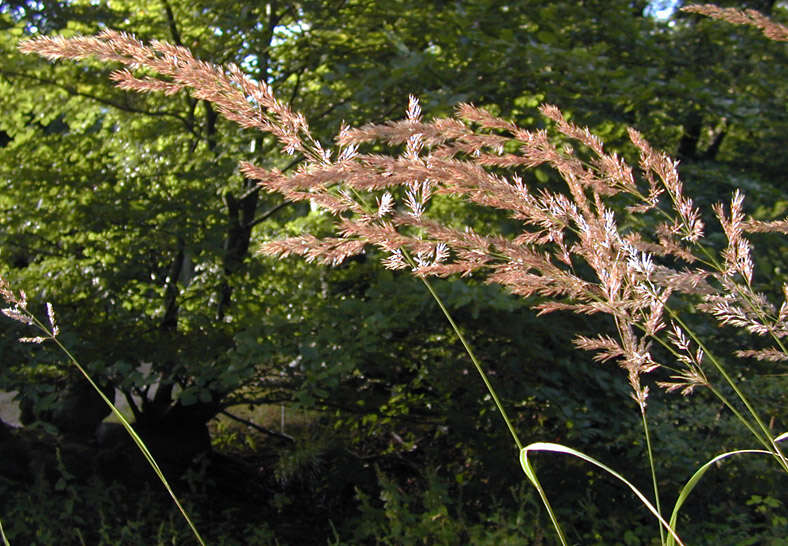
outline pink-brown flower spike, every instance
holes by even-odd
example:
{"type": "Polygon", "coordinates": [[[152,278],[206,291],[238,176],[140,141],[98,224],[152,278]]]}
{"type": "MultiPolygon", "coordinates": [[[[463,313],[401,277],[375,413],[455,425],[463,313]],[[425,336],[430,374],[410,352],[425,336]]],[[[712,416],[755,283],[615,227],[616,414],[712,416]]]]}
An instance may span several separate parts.
{"type": "Polygon", "coordinates": [[[782,24],[776,23],[756,10],[750,9],[742,10],[735,8],[722,8],[713,4],[700,4],[696,5],[692,5],[681,8],[681,11],[700,14],[716,19],[725,21],[733,24],[754,26],[762,31],[765,37],[777,41],[788,41],[788,27],[782,24]]]}
{"type": "MultiPolygon", "coordinates": [[[[535,304],[540,313],[568,310],[579,313],[605,313],[612,319],[620,338],[577,338],[578,347],[599,352],[599,359],[615,359],[626,370],[635,398],[643,409],[648,391],[639,378],[659,366],[650,353],[650,342],[671,323],[664,315],[673,295],[683,293],[705,299],[699,308],[723,323],[779,340],[784,336],[787,310],[784,304],[779,312],[751,288],[753,266],[744,232],[788,232],[788,221],[760,222],[744,217],[742,195],[735,194],[729,216],[720,205],[714,208],[730,243],[722,255],[723,271],[716,270],[701,250],[705,231],[700,212],[683,188],[675,160],[652,148],[640,133],[630,128],[628,135],[640,154],[635,168],[618,155],[606,152],[602,140],[586,128],[570,122],[557,106],[545,105],[539,110],[553,123],[554,131],[525,129],[470,104],[459,104],[453,117],[425,121],[417,98],[410,97],[404,120],[354,128],[342,126],[332,150],[322,146],[311,134],[306,118],[278,100],[269,85],[251,80],[236,65],[224,68],[197,60],[186,49],[157,41],[147,45],[126,34],[107,30],[95,37],[40,38],[23,43],[20,49],[53,58],[84,58],[91,55],[126,66],[112,76],[118,86],[131,91],[173,93],[188,88],[196,98],[209,101],[228,119],[243,127],[273,134],[287,153],[301,153],[305,160],[294,173],[285,173],[242,162],[241,172],[269,192],[277,192],[292,201],[305,201],[335,217],[335,235],[323,239],[308,234],[264,244],[260,252],[278,256],[298,255],[320,263],[335,265],[373,245],[385,252],[384,265],[392,269],[410,269],[414,274],[442,276],[478,274],[520,296],[538,298],[535,304]],[[511,237],[448,226],[430,215],[432,200],[439,194],[508,212],[522,230],[511,237]],[[611,197],[624,202],[629,214],[648,216],[655,228],[646,234],[622,227],[623,216],[609,204],[611,197]],[[528,171],[536,167],[551,169],[564,184],[536,188],[528,171]],[[402,147],[399,155],[361,152],[370,142],[402,147]],[[133,74],[140,67],[148,71],[143,77],[133,74]]],[[[699,385],[704,359],[697,352],[683,361],[682,389],[699,385]]],[[[786,351],[779,345],[759,350],[743,349],[740,355],[775,360],[786,351]]],[[[749,21],[763,21],[748,13],[749,21]]]]}

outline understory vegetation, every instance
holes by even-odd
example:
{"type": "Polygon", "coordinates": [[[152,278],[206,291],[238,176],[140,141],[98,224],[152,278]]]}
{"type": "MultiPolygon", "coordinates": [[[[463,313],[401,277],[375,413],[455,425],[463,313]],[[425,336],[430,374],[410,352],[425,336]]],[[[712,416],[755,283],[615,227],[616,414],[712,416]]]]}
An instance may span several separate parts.
{"type": "Polygon", "coordinates": [[[664,13],[677,3],[621,0],[489,2],[273,2],[250,5],[214,0],[177,3],[14,0],[0,6],[0,202],[0,289],[9,319],[0,323],[0,389],[15,392],[22,416],[13,427],[0,415],[0,531],[10,544],[614,544],[787,544],[788,323],[786,146],[786,6],[773,0],[734,1],[664,13]]]}

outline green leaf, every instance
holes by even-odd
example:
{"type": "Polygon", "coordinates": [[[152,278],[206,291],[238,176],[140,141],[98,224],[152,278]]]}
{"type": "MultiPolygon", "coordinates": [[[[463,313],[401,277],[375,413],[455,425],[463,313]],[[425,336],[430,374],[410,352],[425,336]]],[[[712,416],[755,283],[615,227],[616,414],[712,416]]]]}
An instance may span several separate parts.
{"type": "Polygon", "coordinates": [[[529,479],[541,492],[541,488],[535,471],[528,457],[529,452],[535,451],[539,452],[543,451],[571,455],[587,462],[603,470],[625,484],[638,498],[645,507],[658,519],[660,524],[670,533],[670,537],[678,543],[683,545],[683,543],[674,530],[673,525],[664,520],[652,503],[630,482],[617,472],[593,458],[583,453],[568,447],[559,444],[551,443],[537,442],[528,445],[521,450],[520,455],[520,463],[524,472],[529,479]]]}

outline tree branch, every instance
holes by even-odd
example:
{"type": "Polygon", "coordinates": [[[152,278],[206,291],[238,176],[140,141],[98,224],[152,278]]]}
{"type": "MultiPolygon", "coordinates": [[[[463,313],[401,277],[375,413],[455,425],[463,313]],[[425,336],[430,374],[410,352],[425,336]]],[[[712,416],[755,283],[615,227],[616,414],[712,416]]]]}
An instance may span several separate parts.
{"type": "Polygon", "coordinates": [[[106,98],[80,91],[71,86],[65,85],[59,82],[33,75],[4,69],[0,69],[0,74],[9,78],[15,77],[32,80],[40,84],[53,86],[61,89],[73,96],[78,96],[90,99],[110,107],[126,112],[146,115],[152,117],[170,117],[182,123],[190,133],[199,138],[201,137],[188,122],[188,121],[176,113],[165,111],[160,112],[145,110],[133,107],[127,104],[121,104],[106,98]]]}
{"type": "Polygon", "coordinates": [[[138,420],[141,414],[140,410],[137,405],[132,395],[127,389],[121,390],[121,391],[125,398],[127,403],[133,414],[136,422],[138,420]]]}
{"type": "Polygon", "coordinates": [[[285,439],[291,442],[295,442],[295,439],[291,436],[284,433],[280,433],[261,426],[254,423],[245,419],[241,418],[230,413],[226,410],[222,410],[220,413],[234,420],[243,424],[260,432],[268,435],[285,439]]]}
{"type": "Polygon", "coordinates": [[[253,227],[264,221],[283,208],[293,203],[289,201],[285,201],[276,206],[257,217],[253,221],[249,223],[247,227],[253,227]]]}
{"type": "Polygon", "coordinates": [[[181,38],[175,22],[173,11],[168,1],[164,0],[162,2],[164,7],[170,31],[172,38],[176,45],[183,46],[181,38]]]}

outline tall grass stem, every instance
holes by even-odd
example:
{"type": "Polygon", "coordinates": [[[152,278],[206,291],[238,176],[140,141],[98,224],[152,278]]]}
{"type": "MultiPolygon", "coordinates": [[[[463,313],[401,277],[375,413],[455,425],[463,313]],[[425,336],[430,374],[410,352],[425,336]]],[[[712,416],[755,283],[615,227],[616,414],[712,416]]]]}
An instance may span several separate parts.
{"type": "MultiPolygon", "coordinates": [[[[690,337],[704,352],[725,381],[732,389],[740,400],[744,405],[751,416],[760,429],[761,434],[756,434],[756,436],[761,442],[765,444],[768,450],[773,453],[775,457],[786,472],[788,472],[788,461],[775,441],[772,437],[771,433],[753,406],[734,380],[730,376],[725,369],[722,364],[708,349],[701,339],[697,337],[693,330],[687,327],[675,311],[665,305],[665,307],[672,319],[676,321],[688,334],[690,337]]],[[[748,427],[751,431],[755,434],[754,428],[748,427]]]]}
{"type": "Polygon", "coordinates": [[[195,537],[202,546],[207,546],[191,519],[177,497],[153,456],[143,441],[123,415],[101,390],[71,352],[58,339],[53,319],[54,315],[49,316],[52,323],[52,331],[46,326],[32,313],[22,306],[18,306],[19,311],[25,314],[31,320],[29,324],[33,325],[46,334],[46,339],[53,341],[84,377],[118,419],[131,437],[167,491],[189,526],[195,537]]]}
{"type": "MultiPolygon", "coordinates": [[[[523,446],[515,429],[505,409],[489,379],[468,342],[440,297],[436,292],[429,281],[424,277],[420,275],[421,280],[447,319],[471,360],[484,383],[509,431],[518,449],[518,453],[522,452],[523,446]]],[[[544,490],[535,474],[530,477],[523,467],[524,472],[529,478],[537,490],[561,542],[564,546],[568,545],[566,537],[558,521],[555,513],[544,490]]],[[[404,253],[405,258],[413,266],[412,260],[408,254],[404,253]]]]}
{"type": "Polygon", "coordinates": [[[131,425],[117,408],[105,395],[71,353],[58,339],[52,338],[58,346],[68,357],[103,400],[111,409],[113,413],[119,420],[140,450],[171,497],[180,512],[188,524],[195,537],[202,546],[206,546],[205,542],[199,533],[188,514],[181,504],[156,461],[144,442],[134,430],[131,425]]]}
{"type": "MultiPolygon", "coordinates": [[[[646,444],[652,482],[653,486],[655,501],[655,507],[660,516],[662,515],[660,500],[659,487],[656,474],[655,464],[646,414],[645,407],[641,406],[641,414],[645,440],[646,444]]],[[[665,532],[662,526],[658,520],[658,526],[660,534],[660,545],[665,546],[665,532]]]]}
{"type": "Polygon", "coordinates": [[[488,377],[474,353],[470,345],[439,296],[435,291],[430,282],[426,278],[419,276],[421,280],[434,299],[449,322],[453,330],[458,337],[484,383],[509,431],[517,447],[518,451],[522,450],[523,446],[509,417],[488,377]]]}

